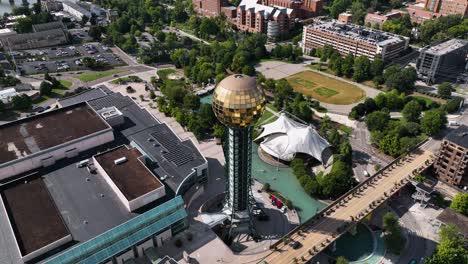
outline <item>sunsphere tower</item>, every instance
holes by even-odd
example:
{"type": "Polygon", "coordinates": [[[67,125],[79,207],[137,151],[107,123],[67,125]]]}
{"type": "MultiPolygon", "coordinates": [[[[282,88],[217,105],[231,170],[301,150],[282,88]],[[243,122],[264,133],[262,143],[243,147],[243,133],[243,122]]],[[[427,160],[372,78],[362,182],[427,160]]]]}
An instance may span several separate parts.
{"type": "Polygon", "coordinates": [[[251,191],[251,162],[252,158],[251,154],[252,150],[251,138],[252,132],[251,125],[257,121],[264,111],[266,102],[262,88],[257,85],[255,78],[240,74],[236,74],[225,78],[218,84],[214,91],[212,107],[215,114],[219,121],[228,128],[227,139],[227,149],[225,149],[226,162],[226,166],[228,177],[226,187],[226,194],[223,211],[230,216],[233,222],[250,222],[249,228],[253,228],[251,218],[253,199],[251,191]]]}

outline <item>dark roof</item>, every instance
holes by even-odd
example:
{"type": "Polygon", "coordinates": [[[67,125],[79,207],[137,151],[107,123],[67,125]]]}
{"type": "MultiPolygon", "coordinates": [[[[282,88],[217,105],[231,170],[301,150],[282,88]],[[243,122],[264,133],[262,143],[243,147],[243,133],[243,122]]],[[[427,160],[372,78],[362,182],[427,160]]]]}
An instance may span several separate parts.
{"type": "Polygon", "coordinates": [[[153,117],[149,112],[143,109],[139,106],[129,97],[123,95],[119,93],[112,93],[107,96],[94,100],[88,102],[90,106],[94,108],[96,111],[109,107],[114,106],[120,110],[123,113],[125,124],[117,128],[116,128],[123,136],[127,137],[133,134],[143,130],[149,127],[154,125],[159,124],[158,120],[153,117]]]}
{"type": "Polygon", "coordinates": [[[82,92],[78,94],[74,95],[61,99],[58,100],[59,104],[63,107],[64,107],[76,104],[103,97],[107,95],[108,93],[104,90],[101,88],[98,88],[94,89],[90,89],[82,92]]]}
{"type": "MultiPolygon", "coordinates": [[[[91,177],[86,168],[76,168],[76,162],[63,167],[53,170],[42,175],[49,191],[63,217],[63,219],[69,229],[74,241],[84,242],[132,218],[135,214],[131,213],[120,201],[115,193],[103,177],[91,177]],[[89,222],[86,224],[82,224],[85,220],[89,222]],[[91,181],[86,181],[87,177],[91,181]]],[[[4,252],[0,248],[0,255],[4,252]]],[[[87,152],[92,154],[93,151],[87,152]]]]}
{"type": "Polygon", "coordinates": [[[191,140],[181,141],[166,124],[158,124],[130,136],[129,139],[135,142],[152,160],[158,164],[158,167],[154,171],[161,177],[168,176],[164,182],[176,192],[178,188],[188,175],[192,173],[193,169],[205,163],[205,160],[191,140]]]}
{"type": "Polygon", "coordinates": [[[453,224],[458,227],[459,231],[464,235],[468,235],[468,217],[461,214],[457,212],[450,208],[446,208],[442,213],[437,216],[437,219],[442,222],[446,224],[453,224]]]}
{"type": "Polygon", "coordinates": [[[161,124],[158,120],[147,111],[135,103],[130,97],[117,93],[111,93],[100,98],[89,101],[87,103],[97,111],[103,108],[114,106],[121,111],[125,119],[124,124],[114,128],[114,130],[130,141],[137,143],[140,147],[149,157],[152,161],[157,163],[158,167],[152,171],[161,177],[165,175],[170,176],[164,181],[175,192],[188,175],[192,173],[194,167],[200,166],[206,162],[204,158],[191,140],[181,141],[179,137],[165,124],[161,124]],[[147,140],[152,137],[153,143],[147,140]],[[153,145],[158,142],[158,146],[153,145]]]}
{"type": "Polygon", "coordinates": [[[0,126],[0,164],[22,158],[35,153],[96,133],[102,131],[111,129],[107,123],[92,110],[86,103],[82,103],[67,107],[58,109],[34,116],[7,123],[0,126]]]}
{"type": "Polygon", "coordinates": [[[449,134],[447,135],[445,139],[452,142],[453,143],[468,149],[468,126],[462,125],[455,130],[449,134]]]}
{"type": "Polygon", "coordinates": [[[61,21],[54,21],[56,22],[52,22],[46,23],[36,24],[32,26],[34,32],[40,32],[55,29],[62,29],[62,30],[66,29],[64,25],[61,21]]]}
{"type": "Polygon", "coordinates": [[[60,38],[64,40],[64,42],[67,38],[63,29],[51,29],[51,30],[41,31],[42,32],[27,33],[14,35],[7,37],[8,45],[12,47],[15,45],[20,45],[25,43],[26,42],[37,41],[35,42],[42,41],[47,41],[51,39],[56,39],[60,38]]]}
{"type": "Polygon", "coordinates": [[[129,202],[130,201],[163,186],[162,184],[151,172],[144,164],[144,157],[142,160],[142,155],[138,149],[134,148],[129,149],[125,146],[121,146],[95,156],[94,157],[99,164],[119,189],[129,202]],[[128,160],[118,165],[115,164],[114,161],[124,157],[128,160]]]}
{"type": "Polygon", "coordinates": [[[19,182],[3,191],[4,204],[7,209],[11,224],[12,224],[18,245],[23,256],[28,254],[45,246],[69,235],[69,232],[64,224],[58,211],[53,202],[42,179],[39,178],[25,183],[19,182]]]}
{"type": "Polygon", "coordinates": [[[434,191],[433,190],[432,188],[428,186],[423,183],[417,183],[416,185],[416,189],[417,188],[423,191],[428,194],[430,194],[434,191]]]}

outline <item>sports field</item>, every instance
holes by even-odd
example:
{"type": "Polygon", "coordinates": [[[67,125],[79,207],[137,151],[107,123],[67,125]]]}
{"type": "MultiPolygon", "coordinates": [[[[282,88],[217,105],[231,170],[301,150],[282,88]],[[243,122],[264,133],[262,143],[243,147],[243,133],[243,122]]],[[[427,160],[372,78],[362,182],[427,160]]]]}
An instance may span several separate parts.
{"type": "Polygon", "coordinates": [[[293,75],[287,78],[288,81],[295,91],[299,92],[305,95],[308,95],[322,102],[327,103],[341,105],[345,105],[355,103],[359,101],[365,97],[365,92],[357,86],[310,71],[305,71],[293,75]]]}

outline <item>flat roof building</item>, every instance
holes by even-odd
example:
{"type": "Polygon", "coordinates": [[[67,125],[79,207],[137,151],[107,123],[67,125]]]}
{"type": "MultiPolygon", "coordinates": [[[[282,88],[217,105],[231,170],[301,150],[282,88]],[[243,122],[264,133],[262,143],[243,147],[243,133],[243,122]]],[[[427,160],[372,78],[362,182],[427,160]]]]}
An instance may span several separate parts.
{"type": "Polygon", "coordinates": [[[125,122],[119,126],[113,126],[114,130],[119,132],[125,139],[129,141],[131,146],[135,147],[156,166],[151,170],[176,194],[183,194],[189,187],[198,182],[204,182],[207,178],[208,171],[207,166],[207,162],[195,145],[191,140],[182,140],[165,124],[161,123],[148,112],[140,107],[129,97],[118,93],[114,93],[102,88],[89,90],[71,97],[59,100],[59,105],[65,106],[74,104],[85,101],[98,112],[109,107],[114,107],[121,113],[124,118],[125,122]],[[91,99],[95,95],[97,99],[91,99]]]}
{"type": "Polygon", "coordinates": [[[428,83],[435,83],[441,80],[455,80],[458,74],[464,71],[468,52],[468,41],[460,39],[450,39],[450,40],[434,45],[426,47],[421,50],[417,63],[417,70],[419,77],[423,79],[428,83]]]}
{"type": "Polygon", "coordinates": [[[79,5],[77,3],[66,0],[64,1],[62,1],[63,11],[67,12],[68,13],[77,19],[81,21],[84,15],[85,16],[91,19],[91,12],[87,10],[79,5]]]}
{"type": "Polygon", "coordinates": [[[17,182],[10,185],[2,191],[0,201],[5,212],[8,217],[10,225],[16,240],[17,248],[21,257],[22,261],[26,262],[45,253],[72,241],[72,238],[61,217],[61,216],[47,190],[46,186],[41,178],[17,182]]]}
{"type": "Polygon", "coordinates": [[[462,125],[445,137],[442,143],[441,149],[434,164],[435,171],[439,179],[450,184],[461,187],[468,186],[468,126],[462,125]]]}
{"type": "Polygon", "coordinates": [[[181,140],[167,125],[162,124],[147,111],[134,102],[131,98],[99,87],[59,101],[67,106],[0,126],[0,164],[0,190],[3,200],[0,204],[0,263],[21,263],[25,261],[47,263],[122,263],[141,256],[153,259],[152,247],[161,246],[165,241],[186,228],[188,223],[183,201],[179,194],[183,194],[192,184],[207,180],[207,162],[191,140],[181,140]],[[70,240],[77,242],[77,246],[68,251],[61,251],[71,245],[70,240]]]}
{"type": "Polygon", "coordinates": [[[188,224],[187,217],[182,198],[179,195],[171,200],[150,210],[145,213],[135,217],[128,221],[107,231],[96,237],[78,245],[44,262],[44,264],[72,264],[76,263],[85,264],[113,263],[113,259],[118,263],[123,263],[127,260],[134,258],[134,252],[138,252],[138,256],[147,256],[147,250],[153,246],[161,246],[166,239],[173,236],[186,228],[188,224]]]}
{"type": "Polygon", "coordinates": [[[81,152],[100,145],[110,142],[114,140],[114,135],[112,129],[90,106],[85,103],[82,103],[43,113],[35,116],[14,121],[0,126],[0,165],[0,180],[31,170],[38,168],[52,165],[58,160],[67,157],[72,157],[77,155],[81,152]]]}
{"type": "Polygon", "coordinates": [[[110,186],[129,211],[133,211],[154,201],[165,196],[165,191],[164,186],[154,174],[149,170],[145,164],[145,158],[137,148],[128,148],[125,146],[121,146],[93,156],[94,165],[110,186]]]}
{"type": "Polygon", "coordinates": [[[17,34],[0,36],[0,45],[5,48],[7,47],[12,50],[16,50],[33,49],[66,44],[69,41],[68,36],[67,29],[62,22],[55,21],[57,22],[52,22],[33,25],[33,32],[31,33],[17,34]]]}
{"type": "Polygon", "coordinates": [[[350,53],[357,57],[362,55],[366,56],[371,60],[378,56],[385,61],[398,57],[409,45],[409,38],[394,34],[353,24],[346,24],[340,23],[336,20],[330,21],[318,21],[311,25],[304,25],[302,46],[304,54],[309,54],[312,49],[316,48],[320,48],[328,44],[337,50],[341,55],[345,56],[350,53]]]}

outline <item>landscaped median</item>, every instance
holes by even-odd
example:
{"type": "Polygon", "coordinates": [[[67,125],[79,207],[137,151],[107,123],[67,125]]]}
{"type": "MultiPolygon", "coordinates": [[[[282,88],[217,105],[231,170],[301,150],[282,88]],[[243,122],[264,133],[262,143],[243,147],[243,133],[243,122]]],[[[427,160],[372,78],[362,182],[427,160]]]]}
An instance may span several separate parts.
{"type": "Polygon", "coordinates": [[[95,72],[82,74],[76,76],[77,79],[84,82],[89,82],[97,80],[101,78],[107,77],[122,72],[122,70],[118,69],[114,70],[112,70],[95,72]]]}
{"type": "Polygon", "coordinates": [[[355,85],[332,78],[321,74],[309,71],[304,71],[291,76],[287,78],[288,81],[295,91],[299,92],[307,96],[310,96],[322,102],[331,104],[344,105],[355,103],[361,100],[365,97],[365,92],[355,85]]]}

